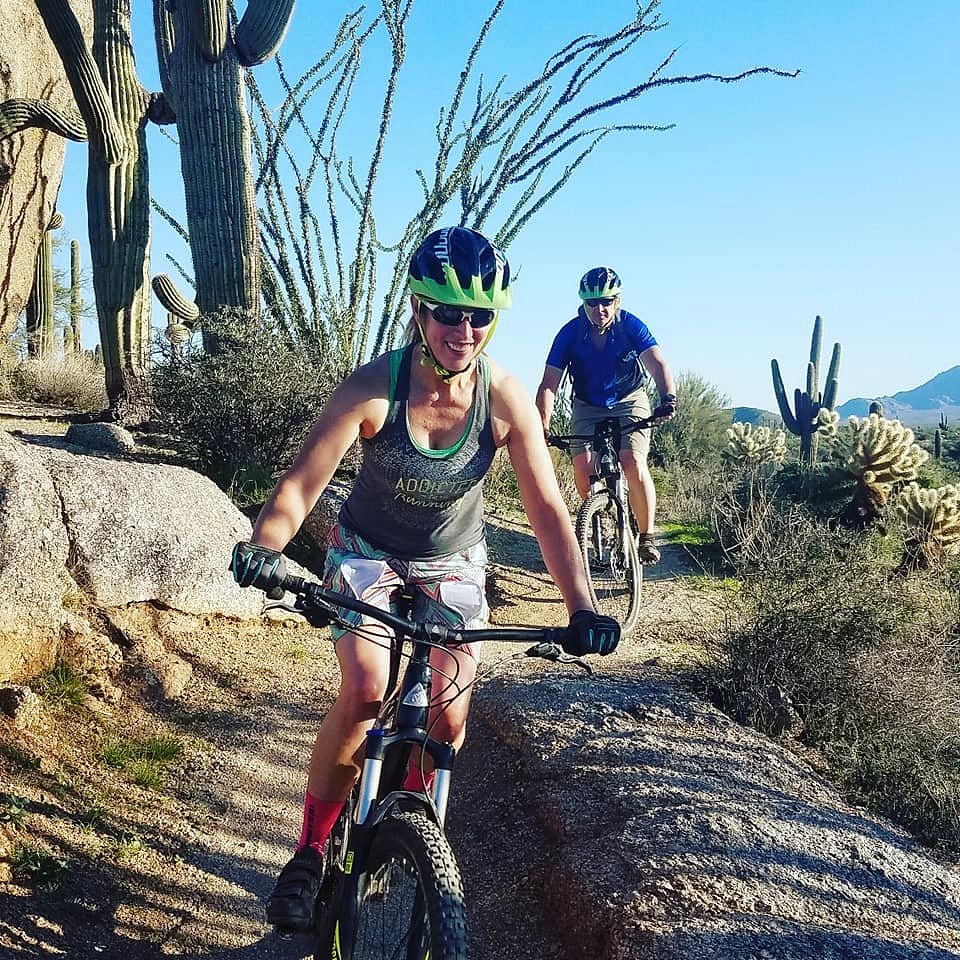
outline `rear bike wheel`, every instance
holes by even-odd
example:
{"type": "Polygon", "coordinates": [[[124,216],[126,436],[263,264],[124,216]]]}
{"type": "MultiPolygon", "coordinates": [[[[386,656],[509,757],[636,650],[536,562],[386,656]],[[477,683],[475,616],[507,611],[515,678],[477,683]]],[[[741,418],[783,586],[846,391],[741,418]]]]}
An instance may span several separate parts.
{"type": "Polygon", "coordinates": [[[363,873],[356,879],[355,896],[345,896],[341,903],[334,947],[343,951],[329,954],[335,959],[354,960],[467,960],[468,936],[465,903],[460,873],[448,841],[438,825],[422,814],[413,812],[393,812],[376,827],[363,873]]]}
{"type": "Polygon", "coordinates": [[[623,635],[629,635],[635,628],[639,617],[642,567],[638,559],[636,541],[631,525],[627,522],[625,540],[620,519],[620,506],[608,490],[592,493],[583,503],[577,516],[576,537],[580,547],[592,600],[598,612],[614,618],[620,623],[623,635]]]}

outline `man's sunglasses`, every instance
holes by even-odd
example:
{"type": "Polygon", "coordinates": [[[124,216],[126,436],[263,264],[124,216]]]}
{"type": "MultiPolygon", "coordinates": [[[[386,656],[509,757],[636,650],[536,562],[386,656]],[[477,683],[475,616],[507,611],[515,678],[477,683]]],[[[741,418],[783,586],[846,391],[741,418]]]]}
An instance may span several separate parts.
{"type": "Polygon", "coordinates": [[[606,297],[604,298],[590,298],[585,300],[585,302],[588,307],[595,308],[599,306],[609,306],[613,304],[616,298],[611,297],[606,297]]]}
{"type": "Polygon", "coordinates": [[[488,326],[493,320],[496,314],[494,310],[479,308],[465,310],[461,307],[445,304],[434,304],[421,299],[421,304],[429,310],[435,320],[444,326],[457,327],[466,319],[472,328],[476,329],[488,326]]]}

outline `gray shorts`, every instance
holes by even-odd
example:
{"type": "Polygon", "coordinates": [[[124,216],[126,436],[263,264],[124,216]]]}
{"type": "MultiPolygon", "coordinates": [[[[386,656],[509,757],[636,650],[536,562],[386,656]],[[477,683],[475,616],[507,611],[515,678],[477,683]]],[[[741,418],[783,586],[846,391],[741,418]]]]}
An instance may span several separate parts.
{"type": "MultiPolygon", "coordinates": [[[[616,418],[624,425],[628,425],[650,416],[651,412],[649,397],[645,389],[641,388],[628,395],[609,408],[590,405],[574,397],[572,403],[572,419],[571,434],[593,434],[596,423],[609,418],[616,418]]],[[[641,460],[645,460],[648,454],[650,445],[650,428],[629,433],[622,441],[621,447],[625,442],[641,460]]],[[[583,442],[573,441],[571,445],[571,454],[576,455],[583,452],[587,448],[583,442]]]]}

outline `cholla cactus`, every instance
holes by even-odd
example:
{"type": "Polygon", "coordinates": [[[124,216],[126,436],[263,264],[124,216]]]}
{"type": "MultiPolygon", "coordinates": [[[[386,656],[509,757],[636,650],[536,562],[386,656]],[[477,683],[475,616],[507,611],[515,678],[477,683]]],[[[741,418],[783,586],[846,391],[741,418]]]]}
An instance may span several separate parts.
{"type": "Polygon", "coordinates": [[[871,413],[867,418],[849,417],[847,434],[838,438],[834,453],[848,472],[869,484],[886,488],[887,492],[893,483],[915,479],[920,466],[930,457],[915,441],[914,432],[896,420],[888,420],[871,413]]]}
{"type": "Polygon", "coordinates": [[[835,443],[838,437],[838,432],[840,417],[839,413],[835,409],[821,408],[818,413],[816,423],[816,431],[820,438],[830,443],[835,443]]]}
{"type": "Polygon", "coordinates": [[[915,481],[901,491],[896,502],[896,513],[908,525],[906,565],[924,568],[935,566],[946,557],[960,555],[960,485],[946,485],[936,489],[923,489],[915,481]]]}
{"type": "Polygon", "coordinates": [[[736,421],[726,432],[728,442],[722,456],[729,462],[744,465],[757,465],[768,462],[780,464],[784,461],[786,454],[786,446],[785,431],[772,429],[763,425],[754,429],[750,423],[736,421]]]}
{"type": "Polygon", "coordinates": [[[841,521],[850,526],[864,526],[878,519],[888,498],[893,484],[916,479],[920,467],[930,456],[915,441],[913,431],[896,420],[887,420],[874,413],[865,418],[850,417],[846,429],[838,435],[834,445],[834,456],[845,471],[856,477],[857,485],[854,497],[841,516],[841,521]]]}

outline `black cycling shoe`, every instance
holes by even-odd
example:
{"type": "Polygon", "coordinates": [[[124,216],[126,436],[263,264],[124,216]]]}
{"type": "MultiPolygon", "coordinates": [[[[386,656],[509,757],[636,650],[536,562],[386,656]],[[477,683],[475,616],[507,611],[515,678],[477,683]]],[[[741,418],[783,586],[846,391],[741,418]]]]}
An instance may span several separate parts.
{"type": "Polygon", "coordinates": [[[308,931],[313,927],[316,899],[323,880],[323,861],[319,854],[310,847],[304,847],[296,853],[281,871],[274,890],[266,904],[266,918],[269,923],[283,931],[308,931]]]}

